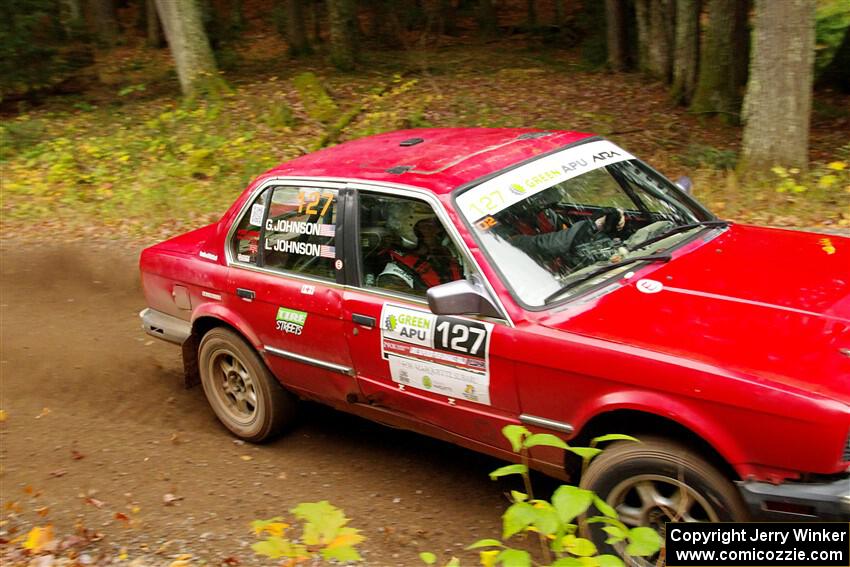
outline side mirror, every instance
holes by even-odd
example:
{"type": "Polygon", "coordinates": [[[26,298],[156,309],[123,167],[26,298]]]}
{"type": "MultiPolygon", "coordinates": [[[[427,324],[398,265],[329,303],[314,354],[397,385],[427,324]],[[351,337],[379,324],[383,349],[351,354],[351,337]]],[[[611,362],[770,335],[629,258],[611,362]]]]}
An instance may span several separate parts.
{"type": "Polygon", "coordinates": [[[675,185],[686,194],[691,195],[693,188],[693,183],[690,177],[686,176],[682,176],[675,181],[675,185]]]}
{"type": "Polygon", "coordinates": [[[491,301],[485,289],[481,284],[464,279],[455,281],[429,288],[427,292],[428,303],[432,313],[439,315],[450,315],[473,314],[500,318],[503,316],[491,301]]]}

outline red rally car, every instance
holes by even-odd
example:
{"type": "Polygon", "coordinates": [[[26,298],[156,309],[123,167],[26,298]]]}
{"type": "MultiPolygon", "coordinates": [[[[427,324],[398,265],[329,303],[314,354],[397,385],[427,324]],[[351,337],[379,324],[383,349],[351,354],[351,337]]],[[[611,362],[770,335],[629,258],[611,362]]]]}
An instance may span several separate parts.
{"type": "MultiPolygon", "coordinates": [[[[611,443],[579,480],[615,506],[626,524],[662,526],[672,509],[690,521],[823,518],[850,520],[850,238],[738,225],[718,219],[674,183],[608,140],[577,132],[466,128],[399,131],[352,141],[284,163],[256,179],[218,222],[144,249],[140,262],[147,307],[140,315],[147,333],[182,346],[187,384],[200,381],[215,415],[238,437],[258,443],[291,422],[299,398],[312,399],[376,421],[420,432],[510,460],[516,459],[500,429],[517,422],[580,446],[594,436],[613,432],[637,435],[643,443],[611,443]]],[[[531,466],[555,476],[576,480],[577,468],[557,449],[534,447],[531,466]]]]}

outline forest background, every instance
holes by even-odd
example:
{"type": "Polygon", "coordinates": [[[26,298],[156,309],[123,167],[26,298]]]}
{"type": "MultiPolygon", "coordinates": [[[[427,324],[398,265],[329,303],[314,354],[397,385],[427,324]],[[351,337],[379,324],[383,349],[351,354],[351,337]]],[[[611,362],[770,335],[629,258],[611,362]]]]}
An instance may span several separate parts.
{"type": "Polygon", "coordinates": [[[844,230],[850,227],[850,4],[844,0],[31,0],[5,0],[0,7],[0,156],[3,233],[58,227],[69,239],[119,227],[121,235],[151,239],[178,233],[216,219],[253,177],[284,160],[352,138],[400,128],[442,126],[513,126],[590,131],[605,135],[650,162],[671,178],[689,174],[694,179],[696,196],[721,217],[762,224],[844,230]]]}

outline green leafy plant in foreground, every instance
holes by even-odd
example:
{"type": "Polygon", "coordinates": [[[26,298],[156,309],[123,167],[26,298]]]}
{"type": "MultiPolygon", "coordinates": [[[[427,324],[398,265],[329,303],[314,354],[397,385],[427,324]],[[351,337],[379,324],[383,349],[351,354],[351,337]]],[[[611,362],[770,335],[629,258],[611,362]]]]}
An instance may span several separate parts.
{"type": "Polygon", "coordinates": [[[284,536],[290,524],[284,523],[282,517],[276,517],[266,520],[255,520],[250,524],[257,536],[266,538],[252,544],[252,549],[256,554],[273,559],[284,559],[283,565],[288,566],[310,560],[335,560],[341,562],[354,562],[363,560],[355,546],[364,541],[365,537],[360,534],[358,529],[346,526],[349,520],[342,511],[326,501],[311,503],[301,503],[289,511],[303,523],[301,536],[295,540],[284,536]]]}
{"type": "MultiPolygon", "coordinates": [[[[633,437],[620,434],[603,435],[592,440],[589,447],[572,447],[556,436],[549,434],[533,434],[524,426],[510,425],[502,429],[514,452],[521,454],[521,463],[503,466],[490,473],[491,480],[510,475],[521,475],[525,492],[511,490],[511,503],[502,516],[503,527],[501,539],[482,539],[468,546],[468,550],[480,549],[480,564],[485,567],[529,567],[533,565],[555,567],[620,567],[624,565],[619,557],[609,554],[599,554],[596,545],[590,540],[579,535],[578,520],[593,506],[602,514],[584,518],[588,524],[604,524],[602,530],[608,535],[607,544],[623,544],[625,553],[630,556],[649,557],[660,551],[662,542],[656,531],[647,527],[629,528],[619,520],[616,510],[591,491],[569,485],[562,485],[553,494],[551,500],[536,499],[533,495],[528,466],[528,450],[537,446],[556,447],[575,454],[582,458],[583,470],[601,451],[599,444],[614,441],[639,441],[633,437]],[[530,533],[536,533],[540,549],[540,559],[535,559],[529,551],[509,546],[505,542],[516,536],[527,537],[530,533]]],[[[419,558],[427,565],[436,565],[437,557],[431,552],[422,552],[419,558]]],[[[460,560],[452,557],[444,567],[460,567],[460,560]]]]}

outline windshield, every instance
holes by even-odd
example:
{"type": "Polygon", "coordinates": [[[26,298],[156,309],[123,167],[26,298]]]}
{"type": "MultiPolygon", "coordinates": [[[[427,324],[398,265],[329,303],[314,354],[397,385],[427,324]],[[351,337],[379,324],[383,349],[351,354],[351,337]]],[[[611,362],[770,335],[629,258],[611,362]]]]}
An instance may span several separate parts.
{"type": "Polygon", "coordinates": [[[704,211],[686,201],[677,187],[611,142],[598,140],[567,148],[501,174],[466,191],[457,197],[457,205],[509,286],[523,303],[530,307],[540,307],[577,293],[638,265],[628,259],[651,255],[670,248],[705,227],[702,223],[711,219],[704,211]],[[613,263],[623,264],[616,269],[598,270],[613,263]]]}

